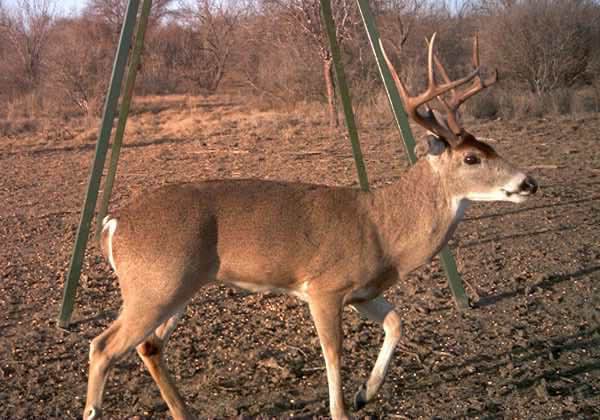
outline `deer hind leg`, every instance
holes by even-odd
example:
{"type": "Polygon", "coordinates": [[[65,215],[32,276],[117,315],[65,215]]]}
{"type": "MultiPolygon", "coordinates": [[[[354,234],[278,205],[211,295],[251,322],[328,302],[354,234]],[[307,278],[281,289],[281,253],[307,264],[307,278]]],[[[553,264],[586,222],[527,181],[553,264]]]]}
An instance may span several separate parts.
{"type": "Polygon", "coordinates": [[[165,347],[170,336],[176,327],[177,323],[183,312],[183,311],[173,316],[168,320],[159,326],[151,336],[137,346],[137,351],[157,385],[164,400],[167,404],[172,415],[175,420],[186,420],[194,418],[188,409],[183,399],[178,391],[165,363],[163,356],[165,347]]]}
{"type": "Polygon", "coordinates": [[[341,368],[342,336],[343,334],[341,322],[343,305],[340,298],[335,297],[319,296],[309,298],[309,307],[318,334],[324,357],[326,366],[330,404],[330,411],[333,420],[341,420],[348,419],[345,409],[342,389],[341,368]]]}
{"type": "Polygon", "coordinates": [[[102,396],[105,382],[111,367],[114,363],[146,338],[164,320],[156,316],[148,316],[128,310],[126,306],[117,320],[112,323],[105,331],[93,340],[90,346],[90,362],[86,405],[83,417],[85,420],[98,419],[101,414],[102,396]]]}
{"type": "Polygon", "coordinates": [[[399,316],[392,305],[382,297],[378,297],[368,302],[353,304],[352,307],[367,318],[382,325],[385,332],[384,342],[372,371],[367,382],[360,387],[354,398],[354,406],[355,410],[359,410],[376,395],[383,383],[395,348],[401,337],[401,321],[399,316]]]}

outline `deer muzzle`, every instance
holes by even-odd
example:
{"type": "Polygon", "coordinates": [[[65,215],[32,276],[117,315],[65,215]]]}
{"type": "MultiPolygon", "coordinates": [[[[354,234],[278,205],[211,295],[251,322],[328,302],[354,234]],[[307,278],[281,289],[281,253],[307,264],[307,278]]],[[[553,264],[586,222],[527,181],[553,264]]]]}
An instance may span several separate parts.
{"type": "Polygon", "coordinates": [[[536,193],[538,189],[538,185],[536,181],[533,177],[529,176],[526,176],[526,177],[519,186],[519,194],[526,195],[531,195],[536,193]]]}

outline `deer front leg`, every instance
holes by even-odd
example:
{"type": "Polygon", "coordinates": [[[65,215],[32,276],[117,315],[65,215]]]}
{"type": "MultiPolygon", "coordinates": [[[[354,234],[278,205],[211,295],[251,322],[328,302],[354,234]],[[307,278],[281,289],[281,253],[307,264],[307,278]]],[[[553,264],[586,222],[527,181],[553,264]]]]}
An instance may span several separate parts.
{"type": "Polygon", "coordinates": [[[372,321],[382,324],[385,334],[384,342],[377,359],[374,367],[367,382],[360,387],[354,398],[354,406],[355,410],[359,410],[365,406],[377,393],[383,383],[395,348],[401,336],[401,321],[399,316],[392,305],[382,297],[379,297],[367,302],[354,304],[351,306],[372,321]]]}
{"type": "Polygon", "coordinates": [[[335,296],[321,296],[311,296],[309,300],[309,308],[318,334],[324,357],[326,366],[330,404],[330,412],[333,420],[343,420],[348,419],[345,409],[342,388],[341,370],[342,330],[341,321],[343,305],[341,297],[335,296]]]}

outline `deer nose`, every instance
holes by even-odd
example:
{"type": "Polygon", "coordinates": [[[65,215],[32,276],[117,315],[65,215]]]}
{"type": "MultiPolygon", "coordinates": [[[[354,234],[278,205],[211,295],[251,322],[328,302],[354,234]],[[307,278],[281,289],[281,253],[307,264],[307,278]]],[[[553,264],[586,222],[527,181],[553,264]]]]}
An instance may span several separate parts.
{"type": "Polygon", "coordinates": [[[538,188],[538,185],[534,178],[530,176],[526,176],[526,177],[519,187],[520,192],[525,192],[531,194],[535,194],[538,188]]]}

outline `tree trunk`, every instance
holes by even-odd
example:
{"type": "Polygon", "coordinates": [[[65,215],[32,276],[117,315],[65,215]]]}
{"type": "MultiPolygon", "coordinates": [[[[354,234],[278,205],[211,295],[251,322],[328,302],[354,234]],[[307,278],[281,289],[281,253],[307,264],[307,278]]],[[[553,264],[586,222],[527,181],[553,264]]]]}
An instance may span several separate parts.
{"type": "Polygon", "coordinates": [[[323,64],[324,78],[326,86],[327,97],[328,103],[328,108],[330,124],[330,128],[333,130],[339,126],[339,122],[337,113],[336,104],[335,90],[333,78],[333,61],[331,57],[323,58],[323,64]]]}

